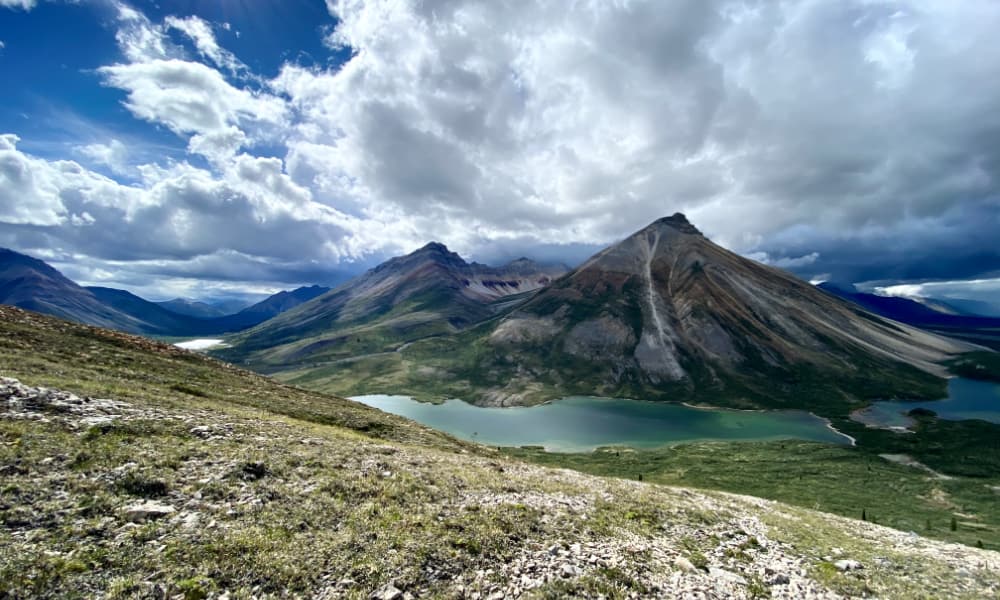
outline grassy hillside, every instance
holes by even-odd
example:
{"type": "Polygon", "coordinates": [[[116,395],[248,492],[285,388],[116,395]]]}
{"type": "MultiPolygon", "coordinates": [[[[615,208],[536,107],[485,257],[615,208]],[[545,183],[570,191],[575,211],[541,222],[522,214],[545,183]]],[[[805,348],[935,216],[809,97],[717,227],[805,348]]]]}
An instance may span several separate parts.
{"type": "Polygon", "coordinates": [[[673,485],[722,490],[768,498],[858,519],[862,518],[905,531],[913,531],[925,536],[1000,550],[1000,469],[995,469],[991,477],[972,477],[936,475],[916,467],[895,463],[881,457],[877,451],[863,451],[831,445],[790,440],[780,442],[707,443],[685,444],[657,450],[638,451],[625,448],[605,448],[588,454],[558,454],[530,448],[506,449],[504,453],[541,464],[575,469],[588,473],[673,485]]]}
{"type": "Polygon", "coordinates": [[[870,524],[752,498],[600,478],[530,465],[338,398],[299,390],[169,346],[0,307],[0,375],[21,379],[0,381],[0,597],[312,597],[327,598],[480,597],[674,597],[688,593],[712,597],[839,597],[843,595],[986,597],[1000,593],[1000,554],[926,539],[870,524]],[[40,384],[67,392],[37,389],[40,384]]]}

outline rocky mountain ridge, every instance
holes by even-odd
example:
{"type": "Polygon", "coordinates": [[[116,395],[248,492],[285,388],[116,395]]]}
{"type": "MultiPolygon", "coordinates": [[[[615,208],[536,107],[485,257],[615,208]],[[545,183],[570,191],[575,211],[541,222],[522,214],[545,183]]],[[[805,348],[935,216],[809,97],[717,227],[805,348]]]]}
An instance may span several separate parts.
{"type": "Polygon", "coordinates": [[[407,255],[390,259],[360,276],[301,306],[277,317],[231,340],[231,347],[219,354],[227,359],[265,368],[271,363],[288,364],[313,363],[365,354],[391,351],[417,339],[452,334],[491,317],[503,310],[508,300],[541,289],[564,272],[562,266],[541,266],[527,259],[519,259],[501,267],[491,267],[474,262],[469,263],[440,243],[433,242],[407,255]]]}

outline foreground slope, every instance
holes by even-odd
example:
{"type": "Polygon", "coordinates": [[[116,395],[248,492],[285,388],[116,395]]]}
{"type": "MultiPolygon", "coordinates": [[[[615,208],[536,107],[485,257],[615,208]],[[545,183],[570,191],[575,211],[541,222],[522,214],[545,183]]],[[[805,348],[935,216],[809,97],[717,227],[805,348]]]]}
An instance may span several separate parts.
{"type": "Polygon", "coordinates": [[[1000,592],[1000,554],[933,541],[877,526],[751,498],[605,479],[527,465],[337,398],[303,392],[168,346],[0,307],[0,373],[20,378],[0,380],[0,455],[5,484],[0,493],[0,595],[13,598],[69,596],[148,597],[269,597],[299,595],[324,598],[481,597],[675,597],[688,593],[711,598],[788,597],[839,598],[847,595],[985,597],[1000,592]],[[55,385],[67,391],[36,388],[40,384],[55,385]]]}
{"type": "Polygon", "coordinates": [[[293,364],[308,364],[394,350],[407,342],[428,337],[453,334],[494,315],[505,307],[509,299],[541,288],[566,271],[562,266],[544,267],[522,258],[501,267],[491,267],[476,263],[468,263],[440,243],[431,243],[408,255],[392,259],[327,293],[230,340],[229,347],[217,353],[222,357],[264,371],[293,364]]]}

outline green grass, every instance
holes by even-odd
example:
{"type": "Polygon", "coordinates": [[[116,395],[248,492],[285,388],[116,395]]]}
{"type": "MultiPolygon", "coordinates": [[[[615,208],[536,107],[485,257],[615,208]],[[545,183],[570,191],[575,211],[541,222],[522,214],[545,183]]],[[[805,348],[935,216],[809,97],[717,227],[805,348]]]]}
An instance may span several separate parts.
{"type": "Polygon", "coordinates": [[[458,449],[470,446],[410,421],[356,404],[339,397],[320,394],[281,384],[272,379],[218,362],[208,357],[121,333],[74,325],[23,312],[23,319],[6,319],[0,329],[0,371],[27,384],[61,388],[83,395],[129,401],[154,402],[166,408],[214,408],[233,405],[272,412],[316,423],[343,427],[388,440],[417,441],[458,449]]]}
{"type": "Polygon", "coordinates": [[[1000,549],[1000,474],[989,478],[958,477],[950,480],[934,479],[923,471],[889,462],[870,452],[810,442],[789,441],[785,442],[683,444],[657,450],[638,451],[624,448],[605,448],[586,454],[548,453],[541,449],[503,449],[507,455],[546,465],[573,469],[588,473],[680,486],[719,490],[761,497],[857,519],[864,513],[869,521],[939,539],[974,545],[981,541],[987,548],[1000,549]],[[950,530],[950,520],[956,515],[961,524],[955,532],[950,530]]]}
{"type": "MultiPolygon", "coordinates": [[[[500,572],[529,552],[550,556],[546,549],[577,543],[605,545],[616,562],[589,569],[579,577],[551,579],[534,592],[537,597],[569,597],[602,594],[612,599],[654,593],[650,577],[671,575],[669,561],[652,570],[658,552],[682,552],[701,565],[737,569],[753,557],[752,547],[723,551],[723,541],[739,536],[749,521],[768,520],[771,548],[801,556],[806,568],[822,570],[822,554],[831,540],[846,545],[854,536],[849,526],[825,516],[782,505],[761,506],[744,500],[539,468],[348,401],[291,387],[201,356],[127,335],[97,330],[0,306],[0,373],[30,383],[131,403],[132,415],[91,427],[61,412],[46,413],[43,420],[0,418],[0,597],[163,597],[204,598],[230,590],[232,598],[315,596],[365,598],[388,583],[425,597],[488,596],[493,585],[512,585],[516,576],[500,572]],[[138,524],[125,522],[124,508],[151,499],[177,508],[175,516],[138,524]]],[[[919,597],[929,589],[948,595],[1000,585],[994,573],[982,572],[960,582],[932,557],[898,548],[875,531],[876,538],[856,550],[863,561],[876,551],[908,566],[903,572],[869,562],[863,585],[891,597],[919,597]]],[[[946,489],[965,509],[979,511],[961,490],[946,489]]],[[[830,587],[841,590],[857,582],[831,574],[830,587]]],[[[634,472],[651,481],[658,476],[644,466],[634,472]]],[[[960,519],[956,537],[968,526],[960,519]]]]}
{"type": "Polygon", "coordinates": [[[952,372],[962,377],[996,382],[1000,382],[1000,352],[980,352],[967,353],[949,363],[949,367],[952,372]]]}
{"type": "Polygon", "coordinates": [[[931,416],[917,414],[912,416],[917,422],[913,432],[902,434],[882,429],[873,429],[845,418],[835,418],[831,420],[838,430],[855,438],[861,451],[870,455],[885,454],[907,454],[936,470],[949,475],[982,479],[1000,478],[1000,425],[978,420],[952,421],[931,416]]]}

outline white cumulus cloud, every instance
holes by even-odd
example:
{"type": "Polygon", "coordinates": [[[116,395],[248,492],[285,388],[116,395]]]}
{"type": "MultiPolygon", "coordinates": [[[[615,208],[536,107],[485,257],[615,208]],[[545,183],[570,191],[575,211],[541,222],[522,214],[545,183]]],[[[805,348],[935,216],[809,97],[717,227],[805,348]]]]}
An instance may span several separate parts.
{"type": "MultiPolygon", "coordinates": [[[[468,255],[566,248],[566,257],[617,239],[664,215],[683,210],[700,229],[727,247],[809,276],[822,273],[835,280],[960,278],[997,270],[1000,252],[994,240],[1000,227],[1000,46],[995,41],[1000,5],[992,0],[788,0],[692,0],[556,3],[528,0],[516,6],[490,0],[425,0],[414,2],[327,1],[337,25],[325,39],[330,47],[350,50],[346,63],[325,67],[287,62],[273,80],[264,80],[218,42],[218,26],[191,15],[175,15],[157,23],[127,4],[116,2],[120,60],[97,69],[103,83],[125,92],[125,106],[135,118],[166,128],[186,144],[189,161],[130,165],[137,182],[127,186],[66,161],[46,160],[15,150],[16,137],[5,136],[1,216],[11,228],[0,239],[26,240],[40,248],[56,245],[105,260],[193,260],[212,256],[201,268],[220,276],[276,267],[300,275],[319,272],[303,266],[402,252],[435,238],[468,255]],[[115,201],[82,201],[103,185],[115,201]],[[163,230],[167,239],[150,240],[141,227],[163,230]],[[45,224],[44,234],[26,228],[29,223],[45,224]]],[[[115,171],[116,150],[109,144],[85,146],[82,155],[115,171]]]]}
{"type": "Polygon", "coordinates": [[[36,5],[38,0],[0,0],[0,7],[15,9],[32,10],[36,5]]]}

